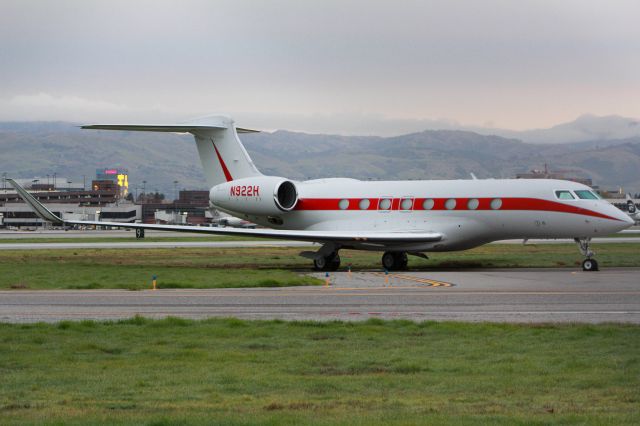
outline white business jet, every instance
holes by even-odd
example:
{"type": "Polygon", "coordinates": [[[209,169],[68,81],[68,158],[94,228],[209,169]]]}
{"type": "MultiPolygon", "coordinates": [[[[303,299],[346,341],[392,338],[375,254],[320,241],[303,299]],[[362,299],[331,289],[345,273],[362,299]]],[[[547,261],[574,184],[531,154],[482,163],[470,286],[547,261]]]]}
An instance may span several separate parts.
{"type": "Polygon", "coordinates": [[[8,180],[23,198],[41,217],[58,225],[93,225],[136,229],[139,236],[146,229],[263,237],[314,242],[322,244],[320,250],[300,253],[313,261],[316,270],[336,270],[340,264],[339,250],[344,249],[383,251],[382,266],[388,270],[404,269],[407,265],[407,253],[426,258],[425,253],[464,250],[498,240],[540,238],[574,238],[586,260],[581,264],[585,271],[597,270],[598,266],[589,247],[590,238],[615,233],[632,225],[633,221],[626,214],[602,199],[590,187],[570,181],[538,179],[489,179],[401,181],[365,181],[343,178],[332,178],[304,181],[296,181],[281,177],[263,175],[255,166],[238,137],[238,133],[253,132],[247,129],[236,128],[233,120],[225,116],[211,116],[186,123],[163,125],[88,125],[82,129],[188,133],[193,134],[210,191],[210,201],[215,208],[269,229],[238,229],[169,225],[86,221],[63,221],[12,180],[8,180]]]}

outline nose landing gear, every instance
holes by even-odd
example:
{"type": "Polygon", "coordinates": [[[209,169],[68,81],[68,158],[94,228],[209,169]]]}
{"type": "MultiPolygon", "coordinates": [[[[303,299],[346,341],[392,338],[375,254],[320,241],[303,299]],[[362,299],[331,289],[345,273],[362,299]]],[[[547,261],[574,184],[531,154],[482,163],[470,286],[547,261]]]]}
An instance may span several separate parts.
{"type": "Polygon", "coordinates": [[[574,238],[574,242],[575,241],[582,255],[587,258],[582,262],[582,267],[583,271],[597,271],[599,270],[597,261],[592,258],[595,254],[589,247],[590,242],[590,238],[574,238]]]}

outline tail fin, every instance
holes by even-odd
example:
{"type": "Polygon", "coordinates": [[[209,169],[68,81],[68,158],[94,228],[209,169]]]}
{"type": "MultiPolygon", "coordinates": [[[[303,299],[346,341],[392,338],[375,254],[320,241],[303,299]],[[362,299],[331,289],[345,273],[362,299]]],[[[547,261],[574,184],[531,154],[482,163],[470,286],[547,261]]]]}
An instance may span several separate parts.
{"type": "Polygon", "coordinates": [[[631,194],[626,194],[627,205],[627,209],[628,213],[632,215],[636,213],[637,210],[634,202],[630,195],[631,194]]]}
{"type": "Polygon", "coordinates": [[[208,185],[212,187],[221,183],[237,179],[261,175],[254,164],[238,137],[238,133],[249,133],[257,131],[248,129],[236,128],[232,119],[225,116],[210,116],[184,123],[163,125],[90,125],[82,126],[83,129],[142,131],[186,133],[191,133],[195,138],[199,155],[208,185]]]}

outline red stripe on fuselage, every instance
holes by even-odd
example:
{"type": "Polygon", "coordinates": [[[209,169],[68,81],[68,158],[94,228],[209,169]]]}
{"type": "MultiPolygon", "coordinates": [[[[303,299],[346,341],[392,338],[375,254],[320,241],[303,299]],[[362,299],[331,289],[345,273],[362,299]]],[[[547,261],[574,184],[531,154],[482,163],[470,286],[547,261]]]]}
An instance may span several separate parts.
{"type": "Polygon", "coordinates": [[[217,157],[219,161],[227,182],[232,181],[233,179],[228,169],[219,152],[214,142],[212,141],[217,157]]]}
{"type": "MultiPolygon", "coordinates": [[[[502,201],[502,206],[495,211],[547,211],[583,215],[619,221],[619,219],[594,211],[554,201],[532,198],[504,198],[494,197],[502,201]]],[[[343,199],[323,198],[305,198],[298,201],[295,210],[308,211],[312,210],[319,211],[344,210],[339,208],[339,202],[343,199]]],[[[406,211],[399,208],[401,198],[392,198],[391,209],[385,210],[378,208],[380,201],[386,198],[367,198],[370,202],[369,208],[363,211],[377,210],[382,211],[406,211]]],[[[453,198],[457,201],[453,211],[474,211],[467,208],[468,201],[473,198],[453,198]]],[[[433,208],[427,210],[435,210],[439,211],[446,210],[445,203],[449,198],[431,198],[434,202],[433,208]]],[[[490,205],[493,198],[476,198],[479,202],[477,210],[493,210],[490,205]]],[[[364,198],[345,198],[350,202],[346,210],[361,210],[358,203],[364,198]]],[[[424,211],[423,202],[430,198],[415,198],[412,210],[424,211]]]]}

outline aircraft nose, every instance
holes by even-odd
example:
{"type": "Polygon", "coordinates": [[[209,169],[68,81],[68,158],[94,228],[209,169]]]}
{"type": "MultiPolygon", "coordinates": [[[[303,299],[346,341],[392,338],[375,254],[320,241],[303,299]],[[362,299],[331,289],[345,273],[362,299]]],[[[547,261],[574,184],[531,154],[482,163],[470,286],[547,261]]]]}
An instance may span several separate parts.
{"type": "Polygon", "coordinates": [[[622,211],[614,207],[615,211],[616,210],[615,214],[616,213],[614,217],[622,222],[621,226],[621,230],[629,227],[635,224],[635,222],[629,215],[622,211]]]}
{"type": "Polygon", "coordinates": [[[611,219],[615,220],[606,220],[603,224],[603,230],[612,233],[618,232],[628,228],[635,224],[634,220],[623,211],[619,209],[611,204],[604,202],[600,211],[611,219]]]}

